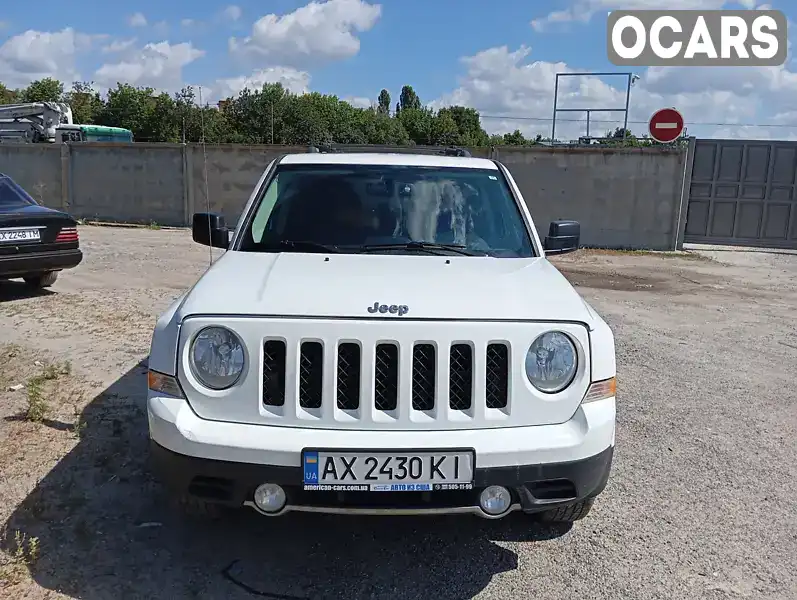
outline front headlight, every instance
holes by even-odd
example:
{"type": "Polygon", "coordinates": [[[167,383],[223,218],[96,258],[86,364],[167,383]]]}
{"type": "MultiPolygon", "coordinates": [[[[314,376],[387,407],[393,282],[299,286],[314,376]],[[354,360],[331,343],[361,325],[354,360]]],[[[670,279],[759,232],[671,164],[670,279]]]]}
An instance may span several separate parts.
{"type": "Polygon", "coordinates": [[[577,354],[575,346],[569,337],[561,332],[552,331],[539,335],[531,345],[527,353],[525,364],[526,373],[529,380],[535,388],[544,393],[558,393],[567,387],[574,379],[577,368],[577,354]]]}
{"type": "Polygon", "coordinates": [[[211,326],[203,329],[195,336],[190,351],[189,363],[193,374],[204,386],[214,390],[224,390],[235,384],[243,372],[244,364],[244,354],[243,345],[239,337],[233,332],[225,327],[211,326]]]}

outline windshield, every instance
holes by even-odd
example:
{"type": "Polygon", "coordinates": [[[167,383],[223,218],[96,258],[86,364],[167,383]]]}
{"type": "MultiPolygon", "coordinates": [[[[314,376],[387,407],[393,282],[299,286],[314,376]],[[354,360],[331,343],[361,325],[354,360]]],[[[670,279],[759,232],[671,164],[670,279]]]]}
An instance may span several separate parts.
{"type": "Polygon", "coordinates": [[[499,257],[533,257],[534,253],[529,233],[501,171],[488,169],[371,165],[281,165],[260,198],[253,216],[246,225],[238,249],[244,251],[314,251],[412,253],[420,252],[499,257]]]}
{"type": "Polygon", "coordinates": [[[37,204],[35,200],[8,176],[0,175],[0,210],[17,209],[37,204]]]}

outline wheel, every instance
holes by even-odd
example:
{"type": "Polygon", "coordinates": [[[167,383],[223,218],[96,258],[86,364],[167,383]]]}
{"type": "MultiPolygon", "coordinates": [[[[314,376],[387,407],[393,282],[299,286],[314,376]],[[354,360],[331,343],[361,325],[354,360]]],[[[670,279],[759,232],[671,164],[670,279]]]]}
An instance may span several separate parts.
{"type": "Polygon", "coordinates": [[[204,520],[219,520],[223,515],[223,507],[218,504],[202,500],[194,497],[187,496],[177,498],[176,503],[181,512],[187,516],[195,519],[204,520]]]}
{"type": "Polygon", "coordinates": [[[43,288],[51,286],[56,282],[58,276],[58,272],[47,272],[34,275],[26,276],[23,278],[26,283],[27,284],[34,287],[43,288]]]}
{"type": "Polygon", "coordinates": [[[590,511],[594,503],[594,498],[589,498],[572,504],[563,506],[539,513],[540,520],[547,523],[572,523],[586,517],[590,511]]]}

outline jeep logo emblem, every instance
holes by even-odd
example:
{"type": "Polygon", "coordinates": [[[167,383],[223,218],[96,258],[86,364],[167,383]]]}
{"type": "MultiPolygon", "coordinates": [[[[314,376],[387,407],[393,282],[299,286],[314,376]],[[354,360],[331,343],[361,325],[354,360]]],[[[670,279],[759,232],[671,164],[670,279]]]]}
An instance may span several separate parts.
{"type": "Polygon", "coordinates": [[[367,308],[368,312],[373,314],[377,313],[386,314],[397,314],[398,316],[402,316],[408,313],[409,309],[407,305],[392,305],[380,304],[376,302],[367,308]]]}

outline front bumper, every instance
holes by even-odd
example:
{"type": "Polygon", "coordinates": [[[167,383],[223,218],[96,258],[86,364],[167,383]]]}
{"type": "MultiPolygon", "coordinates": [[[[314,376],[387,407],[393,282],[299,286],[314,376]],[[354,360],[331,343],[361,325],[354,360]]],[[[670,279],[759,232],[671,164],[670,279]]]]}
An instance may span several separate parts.
{"type": "Polygon", "coordinates": [[[611,468],[614,447],[610,446],[597,455],[579,461],[507,467],[476,468],[474,475],[474,489],[459,491],[417,492],[319,492],[302,490],[302,468],[208,460],[174,453],[151,439],[150,446],[152,467],[158,479],[177,496],[186,496],[233,507],[249,506],[257,510],[252,498],[256,487],[264,482],[281,484],[287,495],[287,505],[279,512],[267,516],[279,516],[291,511],[348,514],[394,515],[471,513],[487,518],[492,518],[479,507],[478,496],[489,485],[499,485],[511,490],[513,501],[510,509],[499,518],[513,511],[538,512],[597,496],[605,487],[611,468]]]}
{"type": "Polygon", "coordinates": [[[81,249],[70,249],[61,251],[41,252],[27,252],[0,256],[0,276],[7,277],[21,276],[28,274],[48,272],[74,268],[81,263],[83,256],[81,249]]]}
{"type": "Polygon", "coordinates": [[[185,400],[150,394],[148,406],[152,466],[156,477],[175,493],[235,507],[250,505],[256,487],[263,483],[277,483],[285,489],[288,499],[286,507],[278,514],[293,511],[381,514],[437,514],[470,512],[486,516],[478,507],[478,495],[488,485],[502,485],[513,493],[513,509],[534,512],[553,508],[598,495],[605,488],[612,462],[615,437],[615,399],[611,398],[582,405],[569,421],[557,425],[469,430],[435,431],[350,431],[268,426],[209,421],[198,418],[185,400]],[[422,492],[335,492],[303,491],[302,483],[301,451],[308,447],[377,450],[472,447],[477,455],[473,490],[422,492]]]}

